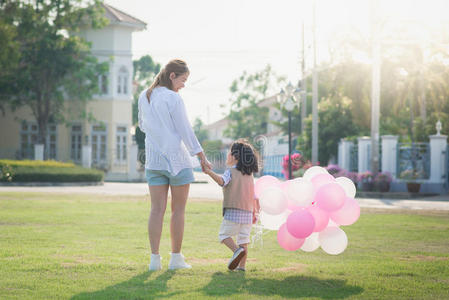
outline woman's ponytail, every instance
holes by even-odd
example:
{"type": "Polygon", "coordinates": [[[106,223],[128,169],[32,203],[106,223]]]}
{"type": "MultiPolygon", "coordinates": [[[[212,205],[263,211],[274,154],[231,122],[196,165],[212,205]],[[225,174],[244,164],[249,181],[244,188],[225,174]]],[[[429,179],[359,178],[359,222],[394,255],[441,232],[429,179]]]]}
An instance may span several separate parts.
{"type": "Polygon", "coordinates": [[[151,85],[148,89],[146,93],[146,98],[147,96],[148,103],[150,103],[150,97],[153,90],[156,87],[160,84],[161,80],[162,73],[164,70],[163,68],[157,75],[155,79],[151,85]]]}
{"type": "Polygon", "coordinates": [[[169,89],[172,89],[172,82],[170,79],[170,73],[174,73],[176,77],[190,72],[185,61],[178,59],[174,59],[169,62],[157,75],[150,87],[147,89],[146,96],[149,103],[150,101],[150,97],[153,90],[158,86],[163,86],[169,89]]]}

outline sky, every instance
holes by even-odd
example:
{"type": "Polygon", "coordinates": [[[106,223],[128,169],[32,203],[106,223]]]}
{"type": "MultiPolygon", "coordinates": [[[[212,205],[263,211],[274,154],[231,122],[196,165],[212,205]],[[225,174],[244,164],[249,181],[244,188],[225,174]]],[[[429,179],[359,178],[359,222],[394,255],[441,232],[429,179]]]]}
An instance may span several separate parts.
{"type": "MultiPolygon", "coordinates": [[[[229,0],[225,1],[209,0],[172,0],[168,1],[142,0],[104,0],[109,4],[147,23],[147,30],[133,34],[133,60],[147,54],[163,66],[172,58],[180,58],[186,61],[190,70],[190,76],[185,88],[180,93],[186,105],[188,116],[191,121],[198,117],[207,125],[222,118],[229,112],[230,84],[245,71],[252,73],[263,69],[269,63],[276,74],[284,76],[294,84],[301,78],[302,38],[302,23],[305,27],[305,46],[306,69],[310,71],[313,64],[312,39],[312,0],[229,0]]],[[[368,38],[370,31],[370,16],[371,0],[317,0],[316,13],[317,62],[329,61],[328,47],[340,33],[350,30],[358,32],[368,38]]],[[[378,0],[380,13],[386,22],[419,22],[424,25],[439,28],[443,22],[449,23],[449,1],[441,0],[378,0]]],[[[272,95],[278,91],[269,91],[272,95]]]]}

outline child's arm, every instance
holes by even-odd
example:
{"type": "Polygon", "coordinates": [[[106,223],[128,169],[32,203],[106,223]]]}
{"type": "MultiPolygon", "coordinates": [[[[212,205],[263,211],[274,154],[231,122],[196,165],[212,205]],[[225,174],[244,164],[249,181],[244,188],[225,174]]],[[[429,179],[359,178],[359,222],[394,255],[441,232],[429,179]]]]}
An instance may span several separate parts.
{"type": "Polygon", "coordinates": [[[224,181],[221,175],[220,175],[216,173],[211,169],[209,168],[210,169],[205,169],[205,173],[209,175],[215,182],[221,186],[225,185],[224,184],[224,181]]]}
{"type": "Polygon", "coordinates": [[[254,225],[257,221],[259,217],[260,207],[259,199],[255,197],[254,200],[255,204],[254,202],[253,219],[253,223],[254,225]]]}

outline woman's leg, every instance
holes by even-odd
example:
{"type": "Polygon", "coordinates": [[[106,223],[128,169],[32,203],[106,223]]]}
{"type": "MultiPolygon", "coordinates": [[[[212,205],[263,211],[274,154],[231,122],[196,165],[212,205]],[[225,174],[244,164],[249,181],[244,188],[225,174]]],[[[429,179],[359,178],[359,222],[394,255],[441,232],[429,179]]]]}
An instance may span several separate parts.
{"type": "Polygon", "coordinates": [[[151,250],[153,254],[159,254],[159,248],[162,230],[163,220],[166,208],[167,203],[168,189],[168,184],[166,185],[149,186],[151,201],[151,210],[149,219],[148,224],[148,231],[151,250]]]}
{"type": "Polygon", "coordinates": [[[184,221],[185,209],[189,191],[190,184],[184,184],[186,185],[175,186],[171,186],[171,208],[172,212],[171,217],[171,222],[170,226],[171,238],[172,253],[180,253],[183,239],[184,227],[184,221]]]}

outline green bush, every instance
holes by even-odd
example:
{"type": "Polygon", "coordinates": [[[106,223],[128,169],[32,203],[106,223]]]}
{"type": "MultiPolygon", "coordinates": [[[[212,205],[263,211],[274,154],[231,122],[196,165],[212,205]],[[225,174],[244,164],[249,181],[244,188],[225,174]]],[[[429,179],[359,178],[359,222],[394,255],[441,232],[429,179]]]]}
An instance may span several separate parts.
{"type": "Polygon", "coordinates": [[[0,168],[1,172],[0,177],[0,181],[13,182],[96,182],[103,181],[104,173],[98,170],[84,168],[71,163],[66,163],[54,161],[37,161],[23,160],[19,161],[11,160],[0,160],[0,168]]]}

